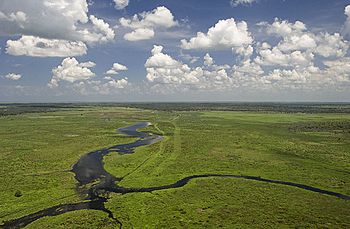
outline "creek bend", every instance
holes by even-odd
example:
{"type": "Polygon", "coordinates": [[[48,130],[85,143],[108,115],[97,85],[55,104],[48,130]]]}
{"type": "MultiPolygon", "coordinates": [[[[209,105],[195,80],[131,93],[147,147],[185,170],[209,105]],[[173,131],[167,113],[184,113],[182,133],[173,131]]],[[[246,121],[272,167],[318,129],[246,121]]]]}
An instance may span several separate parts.
{"type": "Polygon", "coordinates": [[[301,189],[339,198],[345,200],[350,200],[350,196],[335,192],[321,189],[319,188],[297,183],[285,181],[266,179],[261,177],[240,175],[224,174],[210,174],[194,175],[182,178],[172,184],[153,187],[129,188],[122,187],[118,185],[118,181],[124,179],[116,177],[109,173],[104,169],[103,158],[110,153],[115,152],[122,154],[132,154],[137,147],[149,145],[162,141],[163,137],[159,135],[136,131],[152,124],[149,122],[143,122],[127,127],[118,129],[119,133],[132,137],[137,137],[136,141],[130,143],[117,145],[111,147],[98,150],[83,155],[73,167],[71,171],[75,174],[75,178],[78,183],[77,188],[77,192],[84,196],[84,202],[58,205],[50,207],[26,216],[4,222],[4,224],[0,226],[4,228],[21,228],[43,217],[60,215],[68,212],[86,209],[100,210],[108,214],[109,218],[113,219],[121,229],[122,223],[114,217],[112,212],[106,208],[104,204],[108,201],[108,198],[104,197],[103,193],[107,193],[111,192],[124,194],[133,193],[150,192],[160,190],[165,190],[183,187],[190,181],[194,179],[206,178],[210,177],[243,179],[253,181],[289,186],[301,189]]]}

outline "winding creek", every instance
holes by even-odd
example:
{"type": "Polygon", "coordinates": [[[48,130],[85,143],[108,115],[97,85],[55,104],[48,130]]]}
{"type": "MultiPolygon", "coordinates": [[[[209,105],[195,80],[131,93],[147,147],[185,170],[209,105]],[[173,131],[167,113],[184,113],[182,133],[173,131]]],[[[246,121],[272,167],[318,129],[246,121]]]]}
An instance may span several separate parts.
{"type": "Polygon", "coordinates": [[[318,193],[335,197],[346,200],[350,200],[350,196],[330,191],[325,190],[310,186],[286,181],[273,180],[253,176],[222,174],[206,174],[189,176],[168,185],[154,187],[128,188],[122,187],[117,184],[123,179],[116,177],[104,170],[103,157],[112,152],[116,152],[120,154],[133,154],[136,147],[150,145],[160,141],[164,138],[158,135],[137,131],[137,130],[148,126],[152,123],[146,122],[142,122],[128,127],[118,129],[119,133],[132,137],[136,137],[138,139],[131,143],[117,145],[91,152],[82,156],[77,163],[73,165],[71,172],[73,172],[78,183],[77,188],[78,193],[84,196],[84,200],[79,203],[65,204],[53,206],[23,217],[4,222],[2,228],[21,228],[41,218],[48,216],[57,216],[68,212],[86,209],[100,210],[108,214],[109,217],[115,221],[117,225],[121,228],[122,224],[119,220],[114,217],[111,211],[106,208],[105,204],[108,200],[104,194],[111,192],[124,194],[131,193],[149,192],[177,188],[185,186],[188,182],[194,179],[212,177],[241,179],[250,180],[294,187],[318,193]]]}

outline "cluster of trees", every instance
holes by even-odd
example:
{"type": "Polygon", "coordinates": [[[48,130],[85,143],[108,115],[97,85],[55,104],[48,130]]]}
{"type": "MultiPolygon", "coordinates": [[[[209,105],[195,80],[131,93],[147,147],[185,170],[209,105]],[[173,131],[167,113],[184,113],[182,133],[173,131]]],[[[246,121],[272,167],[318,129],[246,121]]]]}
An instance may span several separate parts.
{"type": "Polygon", "coordinates": [[[59,109],[66,108],[66,109],[73,108],[81,107],[81,105],[77,104],[66,104],[42,103],[38,104],[34,103],[33,104],[29,103],[25,104],[19,104],[15,103],[13,104],[0,104],[0,116],[15,115],[27,113],[31,113],[48,112],[55,111],[59,109]]]}
{"type": "Polygon", "coordinates": [[[54,111],[60,109],[65,109],[87,107],[124,107],[146,109],[166,111],[248,111],[271,112],[294,113],[350,113],[350,104],[346,103],[327,103],[329,104],[321,103],[47,103],[33,104],[27,103],[29,104],[0,104],[0,116],[21,114],[25,113],[44,112],[54,111]]]}
{"type": "Polygon", "coordinates": [[[128,104],[124,103],[122,104],[115,104],[115,106],[121,106],[125,107],[147,109],[167,111],[253,111],[272,112],[295,113],[350,113],[350,104],[342,103],[331,103],[327,104],[321,103],[132,103],[128,104]]]}
{"type": "Polygon", "coordinates": [[[290,128],[291,131],[310,132],[337,131],[345,132],[350,133],[350,121],[329,121],[325,122],[323,121],[321,122],[307,122],[303,123],[303,122],[295,124],[291,127],[290,128]]]}

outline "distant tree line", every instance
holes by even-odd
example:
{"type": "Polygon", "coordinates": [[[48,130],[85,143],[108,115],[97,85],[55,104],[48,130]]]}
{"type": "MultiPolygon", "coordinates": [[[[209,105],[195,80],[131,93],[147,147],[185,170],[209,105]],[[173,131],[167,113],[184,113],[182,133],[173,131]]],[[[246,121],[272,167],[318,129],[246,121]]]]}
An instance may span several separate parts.
{"type": "Polygon", "coordinates": [[[122,104],[113,104],[116,106],[120,106],[125,107],[146,109],[168,111],[245,111],[268,112],[296,113],[350,113],[350,104],[344,103],[279,103],[131,103],[129,104],[126,103],[122,104]]]}
{"type": "Polygon", "coordinates": [[[56,111],[56,110],[92,107],[121,107],[145,109],[165,111],[240,111],[263,112],[299,113],[350,113],[350,103],[31,103],[21,104],[0,104],[0,116],[21,114],[25,113],[46,112],[56,111]]]}

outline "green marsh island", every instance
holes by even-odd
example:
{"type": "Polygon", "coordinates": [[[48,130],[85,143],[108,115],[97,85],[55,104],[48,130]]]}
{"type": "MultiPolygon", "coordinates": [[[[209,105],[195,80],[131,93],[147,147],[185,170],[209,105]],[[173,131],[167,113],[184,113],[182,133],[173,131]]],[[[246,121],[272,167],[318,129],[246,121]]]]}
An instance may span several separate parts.
{"type": "Polygon", "coordinates": [[[226,228],[350,228],[350,107],[346,104],[151,104],[3,104],[0,108],[0,153],[1,183],[0,224],[5,228],[226,228]]]}

